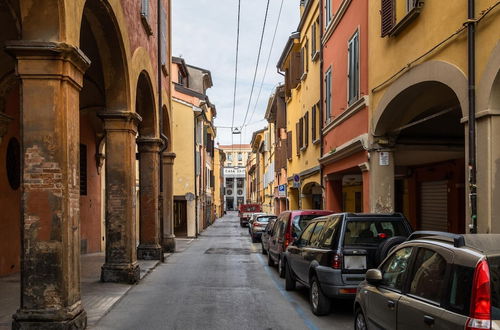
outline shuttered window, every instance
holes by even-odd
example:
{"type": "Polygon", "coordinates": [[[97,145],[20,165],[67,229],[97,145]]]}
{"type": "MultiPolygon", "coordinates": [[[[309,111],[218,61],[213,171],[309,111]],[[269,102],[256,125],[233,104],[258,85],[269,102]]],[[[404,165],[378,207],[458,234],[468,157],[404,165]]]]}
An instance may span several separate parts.
{"type": "Polygon", "coordinates": [[[316,132],[317,126],[316,128],[317,114],[317,107],[315,106],[313,106],[311,112],[311,138],[313,143],[316,139],[316,132]]]}
{"type": "Polygon", "coordinates": [[[381,0],[381,36],[384,37],[388,35],[395,24],[395,0],[381,0]]]}
{"type": "Polygon", "coordinates": [[[311,58],[313,59],[317,49],[316,41],[317,43],[317,33],[316,26],[317,28],[316,22],[312,24],[311,31],[311,58]]]}
{"type": "Polygon", "coordinates": [[[309,112],[306,112],[305,116],[304,117],[304,147],[307,147],[309,142],[309,112]]]}
{"type": "Polygon", "coordinates": [[[357,31],[349,41],[348,46],[348,103],[351,104],[357,100],[359,96],[359,32],[357,31]]]}
{"type": "Polygon", "coordinates": [[[292,133],[293,132],[289,131],[287,133],[287,138],[286,142],[287,146],[287,159],[292,159],[292,133]]]}
{"type": "Polygon", "coordinates": [[[299,155],[300,153],[300,124],[298,121],[296,124],[296,154],[299,155]]]}
{"type": "Polygon", "coordinates": [[[325,122],[329,122],[331,118],[332,97],[332,71],[330,68],[325,74],[325,104],[325,122]]]}
{"type": "Polygon", "coordinates": [[[160,9],[160,18],[161,40],[161,59],[162,69],[166,75],[168,73],[167,52],[168,51],[167,46],[168,48],[168,20],[167,11],[162,1],[160,9]]]}
{"type": "Polygon", "coordinates": [[[332,17],[332,12],[331,8],[332,0],[325,0],[325,26],[327,27],[331,21],[332,17]]]}
{"type": "Polygon", "coordinates": [[[308,57],[309,49],[309,41],[306,41],[303,52],[303,55],[302,53],[305,69],[303,72],[307,73],[309,68],[309,55],[308,57]]]}
{"type": "Polygon", "coordinates": [[[292,89],[296,88],[300,81],[303,70],[302,69],[302,59],[301,52],[295,52],[291,54],[290,79],[290,86],[288,86],[292,89]]]}

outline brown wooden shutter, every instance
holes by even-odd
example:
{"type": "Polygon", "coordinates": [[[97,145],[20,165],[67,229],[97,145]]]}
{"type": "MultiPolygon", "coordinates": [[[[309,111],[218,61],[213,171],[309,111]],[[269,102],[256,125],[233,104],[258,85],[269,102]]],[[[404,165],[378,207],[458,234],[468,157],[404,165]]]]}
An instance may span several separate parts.
{"type": "Polygon", "coordinates": [[[288,67],[285,71],[285,94],[288,98],[289,97],[291,96],[291,72],[289,68],[288,67]]]}
{"type": "Polygon", "coordinates": [[[287,141],[286,139],[287,147],[287,159],[291,159],[292,157],[292,133],[293,132],[289,131],[287,133],[287,141]]]}
{"type": "Polygon", "coordinates": [[[297,155],[300,154],[300,125],[301,124],[297,123],[295,125],[295,152],[297,155]]]}
{"type": "Polygon", "coordinates": [[[290,88],[292,89],[296,88],[299,83],[300,83],[300,79],[302,74],[301,69],[302,64],[301,57],[302,59],[301,52],[295,52],[291,54],[290,73],[290,88]]]}
{"type": "Polygon", "coordinates": [[[381,0],[381,36],[383,37],[387,36],[393,27],[395,23],[395,9],[394,0],[381,0]]]}
{"type": "Polygon", "coordinates": [[[311,122],[312,120],[311,127],[311,137],[313,143],[316,139],[316,131],[317,111],[317,107],[315,106],[313,106],[312,111],[311,122]]]}
{"type": "Polygon", "coordinates": [[[304,146],[307,147],[309,142],[309,113],[308,111],[305,115],[304,120],[304,146]]]}

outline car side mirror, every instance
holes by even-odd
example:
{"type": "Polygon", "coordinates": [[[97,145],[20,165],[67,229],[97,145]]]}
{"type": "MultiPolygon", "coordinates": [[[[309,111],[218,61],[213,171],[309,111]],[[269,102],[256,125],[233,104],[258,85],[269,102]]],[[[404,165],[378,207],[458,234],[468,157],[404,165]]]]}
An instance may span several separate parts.
{"type": "Polygon", "coordinates": [[[366,273],[366,274],[365,278],[368,283],[377,286],[375,285],[379,285],[382,281],[383,279],[382,272],[378,269],[369,269],[366,273]]]}

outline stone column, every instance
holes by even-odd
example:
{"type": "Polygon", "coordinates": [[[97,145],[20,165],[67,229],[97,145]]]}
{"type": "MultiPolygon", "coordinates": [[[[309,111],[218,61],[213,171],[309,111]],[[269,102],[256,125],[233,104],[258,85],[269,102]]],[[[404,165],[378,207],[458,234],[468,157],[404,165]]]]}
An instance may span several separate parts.
{"type": "Polygon", "coordinates": [[[22,152],[23,162],[22,201],[21,306],[13,317],[12,329],[85,329],[87,317],[81,303],[80,286],[80,239],[79,192],[79,94],[83,81],[83,75],[90,62],[81,51],[74,47],[60,43],[16,41],[7,43],[6,50],[17,58],[17,75],[21,78],[22,100],[22,152]]]}
{"type": "Polygon", "coordinates": [[[173,218],[173,166],[176,153],[166,152],[162,154],[163,178],[163,203],[162,210],[163,232],[162,247],[163,245],[164,252],[175,252],[175,240],[173,218]]]}
{"type": "Polygon", "coordinates": [[[138,259],[147,260],[162,260],[162,255],[159,205],[160,183],[159,177],[160,155],[159,153],[163,144],[161,139],[147,138],[141,138],[137,140],[139,155],[139,165],[140,187],[139,195],[140,201],[139,221],[140,239],[140,243],[137,251],[138,259]]]}
{"type": "Polygon", "coordinates": [[[142,118],[138,114],[130,112],[118,112],[112,111],[99,114],[104,123],[104,127],[106,134],[106,216],[106,254],[105,263],[102,267],[101,276],[101,281],[106,282],[134,283],[139,280],[140,271],[137,263],[135,217],[136,213],[136,141],[137,127],[142,118]]]}
{"type": "Polygon", "coordinates": [[[370,155],[370,188],[369,192],[370,196],[370,206],[371,212],[378,213],[390,213],[394,212],[394,206],[395,200],[394,196],[395,192],[394,183],[395,183],[394,172],[395,168],[394,159],[394,153],[392,149],[384,149],[380,150],[372,151],[370,155]]]}

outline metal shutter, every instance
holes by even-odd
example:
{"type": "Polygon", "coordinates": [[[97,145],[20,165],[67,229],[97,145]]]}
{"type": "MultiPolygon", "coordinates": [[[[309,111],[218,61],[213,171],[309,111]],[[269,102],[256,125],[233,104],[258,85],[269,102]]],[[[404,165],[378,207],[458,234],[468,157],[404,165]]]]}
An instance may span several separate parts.
{"type": "Polygon", "coordinates": [[[444,181],[435,181],[421,182],[420,189],[420,229],[425,230],[448,231],[448,215],[447,211],[448,205],[448,183],[445,179],[444,181]]]}

